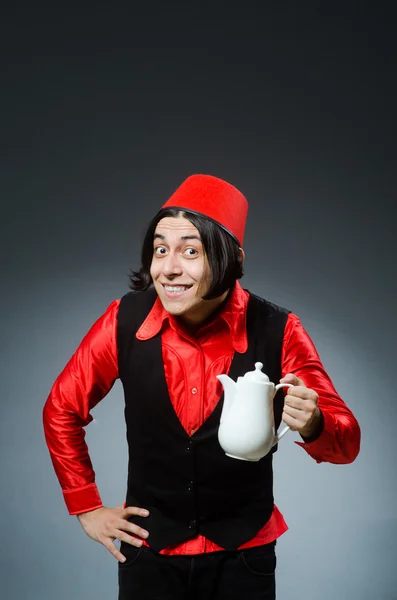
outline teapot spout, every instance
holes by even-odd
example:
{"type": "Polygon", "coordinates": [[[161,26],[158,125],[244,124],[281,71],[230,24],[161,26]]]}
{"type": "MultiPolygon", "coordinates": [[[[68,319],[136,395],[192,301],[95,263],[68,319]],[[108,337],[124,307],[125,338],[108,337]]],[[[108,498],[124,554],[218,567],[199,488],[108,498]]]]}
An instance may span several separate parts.
{"type": "Polygon", "coordinates": [[[224,402],[220,422],[221,423],[224,421],[234,401],[236,389],[236,384],[228,375],[223,374],[215,376],[222,384],[224,388],[224,402]]]}

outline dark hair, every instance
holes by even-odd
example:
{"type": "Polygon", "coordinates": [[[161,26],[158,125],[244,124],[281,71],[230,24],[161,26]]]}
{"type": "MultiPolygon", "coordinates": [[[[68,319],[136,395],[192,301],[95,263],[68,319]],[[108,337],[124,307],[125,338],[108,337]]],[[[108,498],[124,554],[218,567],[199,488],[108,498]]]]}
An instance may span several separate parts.
{"type": "Polygon", "coordinates": [[[139,271],[131,271],[129,288],[135,291],[145,291],[152,285],[150,270],[153,254],[153,240],[156,227],[159,221],[165,217],[185,217],[198,229],[210,269],[211,279],[209,290],[203,298],[207,300],[216,298],[235,285],[236,280],[243,276],[243,258],[236,240],[215,222],[205,216],[177,208],[166,208],[159,211],[150,223],[146,232],[143,243],[141,255],[141,267],[139,271]]]}

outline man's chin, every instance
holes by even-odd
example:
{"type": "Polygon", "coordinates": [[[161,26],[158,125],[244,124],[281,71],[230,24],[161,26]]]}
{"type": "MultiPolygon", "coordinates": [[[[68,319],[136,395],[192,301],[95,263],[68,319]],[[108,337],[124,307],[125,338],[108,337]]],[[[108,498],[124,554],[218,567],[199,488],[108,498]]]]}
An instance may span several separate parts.
{"type": "Polygon", "coordinates": [[[168,313],[174,316],[181,316],[188,312],[190,312],[189,311],[188,307],[182,306],[173,303],[173,302],[169,302],[164,304],[163,305],[165,309],[166,309],[168,313]]]}
{"type": "Polygon", "coordinates": [[[163,294],[158,294],[160,300],[164,309],[171,315],[176,316],[183,315],[189,308],[176,299],[174,300],[164,296],[163,294]]]}

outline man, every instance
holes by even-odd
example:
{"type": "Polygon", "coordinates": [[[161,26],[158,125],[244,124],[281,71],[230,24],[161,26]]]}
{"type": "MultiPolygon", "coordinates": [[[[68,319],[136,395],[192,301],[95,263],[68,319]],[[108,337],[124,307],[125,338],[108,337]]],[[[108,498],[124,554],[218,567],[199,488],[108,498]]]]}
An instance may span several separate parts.
{"type": "Polygon", "coordinates": [[[310,339],[296,315],[242,289],[238,281],[243,276],[243,237],[248,206],[245,198],[233,185],[209,175],[193,175],[183,182],[151,222],[143,243],[141,269],[131,275],[131,292],[112,302],[102,317],[97,320],[55,382],[44,408],[45,436],[70,515],[77,515],[86,534],[103,544],[119,562],[119,600],[159,598],[177,600],[184,598],[210,599],[275,598],[275,541],[288,527],[273,501],[272,480],[272,452],[257,462],[240,461],[226,456],[216,439],[222,405],[222,386],[215,376],[227,372],[234,380],[260,362],[273,383],[286,382],[295,386],[275,395],[274,406],[276,428],[282,420],[303,437],[299,444],[316,462],[351,463],[359,453],[360,433],[357,421],[335,390],[310,339]],[[126,404],[125,413],[129,454],[127,501],[113,509],[102,505],[84,438],[83,427],[91,421],[90,410],[108,393],[117,377],[122,381],[126,404]],[[121,541],[120,551],[115,544],[116,538],[121,541]]]}

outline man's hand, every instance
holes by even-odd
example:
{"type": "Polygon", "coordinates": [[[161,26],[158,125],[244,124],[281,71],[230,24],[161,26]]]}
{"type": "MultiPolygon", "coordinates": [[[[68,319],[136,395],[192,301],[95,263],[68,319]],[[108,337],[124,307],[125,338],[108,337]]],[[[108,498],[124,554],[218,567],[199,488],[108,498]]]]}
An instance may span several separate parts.
{"type": "Polygon", "coordinates": [[[124,508],[124,504],[120,505],[112,508],[106,507],[102,507],[98,509],[77,515],[81,525],[87,535],[94,540],[102,543],[117,560],[121,562],[125,562],[126,558],[122,555],[114,543],[115,538],[138,547],[142,545],[142,538],[146,539],[150,533],[136,525],[128,521],[127,518],[136,515],[147,517],[149,513],[146,509],[131,507],[124,508]],[[127,532],[135,535],[136,537],[130,536],[127,532]]]}
{"type": "Polygon", "coordinates": [[[289,387],[285,397],[285,401],[282,416],[282,420],[294,431],[298,431],[303,438],[309,438],[317,434],[322,423],[322,415],[320,410],[317,405],[318,403],[318,395],[314,390],[307,388],[302,380],[292,374],[288,374],[280,380],[280,383],[291,383],[294,387],[289,387]]]}

